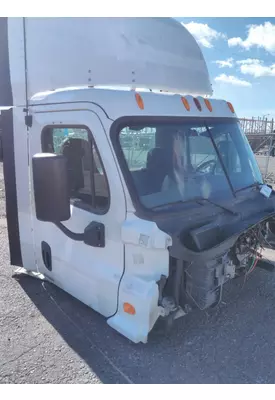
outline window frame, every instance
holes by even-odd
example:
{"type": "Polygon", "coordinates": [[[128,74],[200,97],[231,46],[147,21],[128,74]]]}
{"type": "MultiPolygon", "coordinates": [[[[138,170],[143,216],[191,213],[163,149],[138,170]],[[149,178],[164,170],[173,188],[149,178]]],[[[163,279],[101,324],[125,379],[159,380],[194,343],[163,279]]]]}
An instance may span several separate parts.
{"type": "MultiPolygon", "coordinates": [[[[97,152],[98,158],[101,164],[103,173],[106,181],[108,194],[108,203],[105,209],[98,209],[93,205],[86,202],[81,199],[75,198],[74,199],[70,197],[70,203],[74,206],[88,212],[98,215],[105,215],[109,212],[111,203],[111,194],[109,182],[105,167],[100,153],[97,146],[94,136],[89,128],[85,125],[81,125],[69,124],[70,125],[62,124],[53,124],[44,126],[41,132],[41,148],[42,152],[47,153],[51,153],[56,154],[54,152],[53,137],[53,133],[52,133],[54,129],[82,129],[86,130],[88,136],[89,142],[93,145],[96,152],[97,152]],[[52,150],[46,148],[50,143],[52,150]]],[[[95,188],[94,185],[94,193],[92,194],[93,202],[96,197],[95,188]]],[[[93,154],[90,155],[93,161],[93,154]]],[[[94,167],[92,173],[94,176],[94,167]]]]}
{"type": "Polygon", "coordinates": [[[140,200],[139,195],[135,186],[131,173],[128,168],[127,161],[125,158],[124,153],[121,147],[119,137],[121,130],[130,125],[139,124],[146,124],[147,127],[162,123],[168,123],[172,125],[176,125],[183,123],[198,122],[198,119],[203,122],[207,121],[207,123],[216,122],[223,122],[238,123],[239,119],[235,117],[200,117],[190,116],[186,117],[176,116],[140,116],[134,115],[128,116],[120,117],[113,122],[110,128],[110,137],[121,171],[123,176],[137,215],[142,218],[162,218],[162,216],[169,215],[178,214],[180,208],[183,213],[185,209],[190,213],[190,202],[182,203],[181,207],[175,207],[175,210],[171,209],[166,211],[162,210],[153,210],[144,206],[140,200]]]}

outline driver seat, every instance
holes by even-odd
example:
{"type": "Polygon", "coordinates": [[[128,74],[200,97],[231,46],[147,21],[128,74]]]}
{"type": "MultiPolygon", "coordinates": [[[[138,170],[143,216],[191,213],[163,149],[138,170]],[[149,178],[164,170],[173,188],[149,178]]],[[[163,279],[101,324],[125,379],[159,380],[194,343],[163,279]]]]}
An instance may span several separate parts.
{"type": "Polygon", "coordinates": [[[168,174],[169,168],[167,149],[161,148],[162,147],[157,147],[150,150],[147,155],[146,173],[147,177],[147,181],[148,187],[151,193],[155,193],[160,192],[165,176],[168,174]]]}
{"type": "Polygon", "coordinates": [[[62,153],[66,158],[67,162],[68,173],[70,188],[70,190],[73,194],[84,187],[84,182],[83,165],[82,163],[84,154],[83,145],[83,139],[77,138],[70,138],[63,144],[62,153]]]}

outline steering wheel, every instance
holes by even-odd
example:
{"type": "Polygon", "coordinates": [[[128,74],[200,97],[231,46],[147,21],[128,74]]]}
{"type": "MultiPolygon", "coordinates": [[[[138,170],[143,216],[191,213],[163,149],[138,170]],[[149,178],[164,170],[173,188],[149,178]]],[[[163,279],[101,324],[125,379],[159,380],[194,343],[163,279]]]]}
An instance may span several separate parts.
{"type": "Polygon", "coordinates": [[[196,172],[206,173],[210,173],[213,174],[217,164],[216,160],[213,159],[211,160],[206,161],[201,164],[196,168],[196,172]]]}

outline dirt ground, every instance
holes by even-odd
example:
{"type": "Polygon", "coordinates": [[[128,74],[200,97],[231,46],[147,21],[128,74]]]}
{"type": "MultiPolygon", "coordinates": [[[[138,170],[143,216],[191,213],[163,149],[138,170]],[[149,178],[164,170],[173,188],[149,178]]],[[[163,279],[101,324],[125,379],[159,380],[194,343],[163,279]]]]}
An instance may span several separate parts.
{"type": "MultiPolygon", "coordinates": [[[[0,164],[0,383],[275,383],[275,311],[275,282],[274,275],[258,269],[243,287],[243,280],[236,280],[227,285],[223,303],[216,309],[205,312],[197,311],[177,321],[170,335],[163,335],[153,332],[147,345],[134,345],[110,328],[102,317],[61,290],[49,284],[24,276],[13,276],[14,268],[10,267],[5,212],[2,166],[0,164]]],[[[269,252],[270,257],[274,257],[273,252],[269,252]]]]}

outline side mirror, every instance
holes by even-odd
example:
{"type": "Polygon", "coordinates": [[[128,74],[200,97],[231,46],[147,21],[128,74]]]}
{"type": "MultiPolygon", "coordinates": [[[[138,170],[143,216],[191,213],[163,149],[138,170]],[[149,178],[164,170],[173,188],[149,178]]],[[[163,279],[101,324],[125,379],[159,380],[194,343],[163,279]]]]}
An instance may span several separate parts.
{"type": "Polygon", "coordinates": [[[34,155],[32,159],[33,177],[33,184],[36,214],[37,220],[56,223],[57,222],[67,221],[70,217],[70,203],[69,186],[67,164],[65,156],[48,153],[39,153],[34,155]]]}

